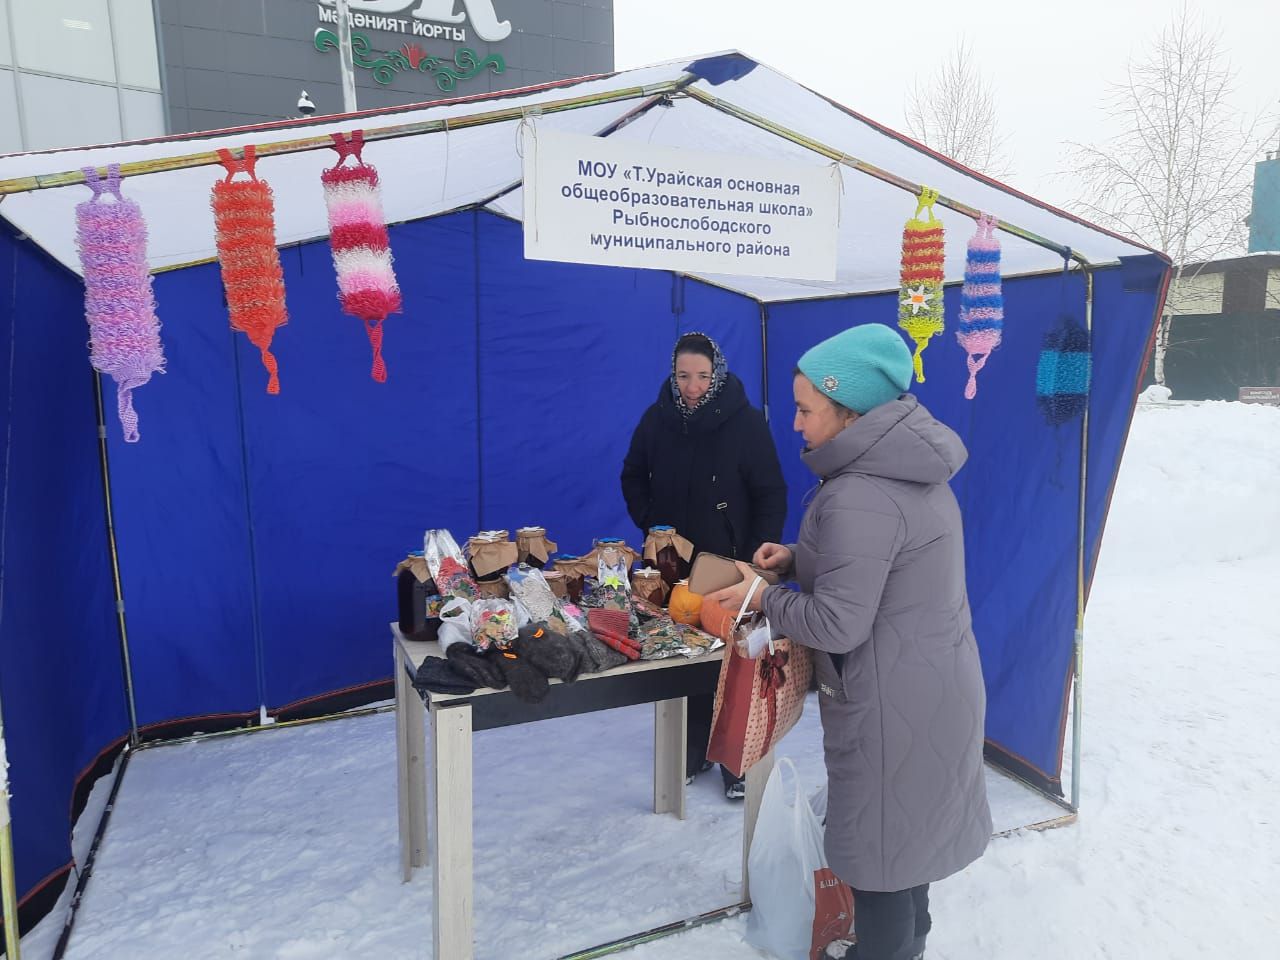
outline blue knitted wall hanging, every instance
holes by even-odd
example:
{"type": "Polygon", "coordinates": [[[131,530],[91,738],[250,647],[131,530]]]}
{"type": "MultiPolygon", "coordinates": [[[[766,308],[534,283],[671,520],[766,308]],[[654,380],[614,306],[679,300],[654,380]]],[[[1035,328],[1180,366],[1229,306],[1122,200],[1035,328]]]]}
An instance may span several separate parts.
{"type": "Polygon", "coordinates": [[[1056,325],[1045,337],[1037,368],[1037,401],[1043,415],[1050,425],[1059,426],[1083,413],[1087,404],[1091,379],[1091,345],[1089,331],[1071,314],[1063,314],[1056,325]]]}

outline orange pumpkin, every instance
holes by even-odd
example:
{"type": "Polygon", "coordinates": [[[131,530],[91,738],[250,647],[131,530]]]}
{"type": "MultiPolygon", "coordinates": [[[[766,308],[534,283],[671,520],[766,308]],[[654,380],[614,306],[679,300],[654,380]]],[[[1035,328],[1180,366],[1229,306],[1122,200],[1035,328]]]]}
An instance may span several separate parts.
{"type": "Polygon", "coordinates": [[[730,642],[730,635],[733,625],[735,611],[727,609],[717,603],[704,603],[701,608],[700,615],[701,628],[707,633],[727,643],[730,642]]]}
{"type": "Polygon", "coordinates": [[[692,626],[699,626],[703,600],[702,595],[694,593],[689,590],[687,581],[681,580],[674,585],[669,599],[668,610],[672,619],[679,623],[692,626]]]}

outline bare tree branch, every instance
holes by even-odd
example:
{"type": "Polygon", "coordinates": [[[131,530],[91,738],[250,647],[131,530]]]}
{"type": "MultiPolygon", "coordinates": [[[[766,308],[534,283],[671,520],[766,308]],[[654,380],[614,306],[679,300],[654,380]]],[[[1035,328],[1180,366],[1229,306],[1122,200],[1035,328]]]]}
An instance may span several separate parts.
{"type": "Polygon", "coordinates": [[[951,55],[925,83],[916,82],[908,96],[905,112],[909,131],[920,142],[968,167],[996,178],[1007,178],[1011,173],[1007,151],[1007,138],[1000,134],[995,97],[990,85],[979,70],[975,54],[966,40],[961,39],[951,55]]]}
{"type": "MultiPolygon", "coordinates": [[[[1104,107],[1121,131],[1104,144],[1070,144],[1072,163],[1083,190],[1075,205],[1083,215],[1142,243],[1168,253],[1176,265],[1175,288],[1192,265],[1244,250],[1244,219],[1250,207],[1253,164],[1275,129],[1274,122],[1260,115],[1246,116],[1233,105],[1235,75],[1222,49],[1220,35],[1212,31],[1184,5],[1141,58],[1129,62],[1125,81],[1112,87],[1104,107]]],[[[1157,336],[1155,380],[1164,385],[1164,361],[1173,309],[1167,305],[1157,336]]]]}

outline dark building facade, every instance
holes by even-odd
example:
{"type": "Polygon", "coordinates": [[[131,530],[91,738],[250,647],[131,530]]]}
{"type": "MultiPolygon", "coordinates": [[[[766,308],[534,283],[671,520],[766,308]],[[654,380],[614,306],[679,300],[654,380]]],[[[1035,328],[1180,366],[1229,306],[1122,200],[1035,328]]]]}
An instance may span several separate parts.
{"type": "MultiPolygon", "coordinates": [[[[495,91],[613,70],[613,0],[349,0],[358,104],[364,110],[495,91]]],[[[299,95],[305,90],[320,114],[343,112],[335,0],[156,0],[169,131],[175,133],[261,122],[297,115],[299,95]]]]}
{"type": "Polygon", "coordinates": [[[1168,308],[1173,316],[1165,365],[1165,379],[1176,400],[1237,399],[1241,388],[1280,386],[1280,253],[1263,253],[1188,265],[1170,291],[1168,308]]]}
{"type": "MultiPolygon", "coordinates": [[[[146,138],[295,117],[304,89],[319,114],[343,112],[335,0],[0,0],[0,154],[146,138]]],[[[613,0],[350,0],[358,104],[361,109],[386,107],[496,91],[614,70],[613,0]]]]}

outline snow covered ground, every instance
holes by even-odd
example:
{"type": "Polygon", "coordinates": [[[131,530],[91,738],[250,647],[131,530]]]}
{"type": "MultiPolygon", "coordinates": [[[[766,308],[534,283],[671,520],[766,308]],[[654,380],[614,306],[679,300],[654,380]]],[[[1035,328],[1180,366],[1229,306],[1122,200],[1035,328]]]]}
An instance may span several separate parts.
{"type": "MultiPolygon", "coordinates": [[[[1280,410],[1228,404],[1140,409],[1116,495],[1088,617],[1082,819],[1074,827],[995,840],[983,860],[935,888],[930,960],[1259,957],[1273,951],[1279,919],[1280,696],[1280,599],[1280,410]]],[[[397,849],[393,717],[382,714],[294,729],[143,751],[132,760],[66,955],[71,960],[418,958],[430,954],[430,870],[401,885],[397,849]]],[[[741,808],[724,802],[713,774],[691,787],[688,821],[649,814],[652,711],[641,707],[476,735],[476,952],[482,960],[546,958],[734,902],[739,894],[741,808]]],[[[643,947],[627,954],[637,960],[726,960],[761,956],[743,942],[745,922],[739,917],[643,947]]],[[[1043,819],[1056,811],[993,774],[993,802],[1003,826],[1043,819]]],[[[783,746],[812,788],[822,782],[816,711],[811,709],[783,746]]],[[[22,941],[25,960],[48,960],[62,925],[56,913],[22,941]]]]}

